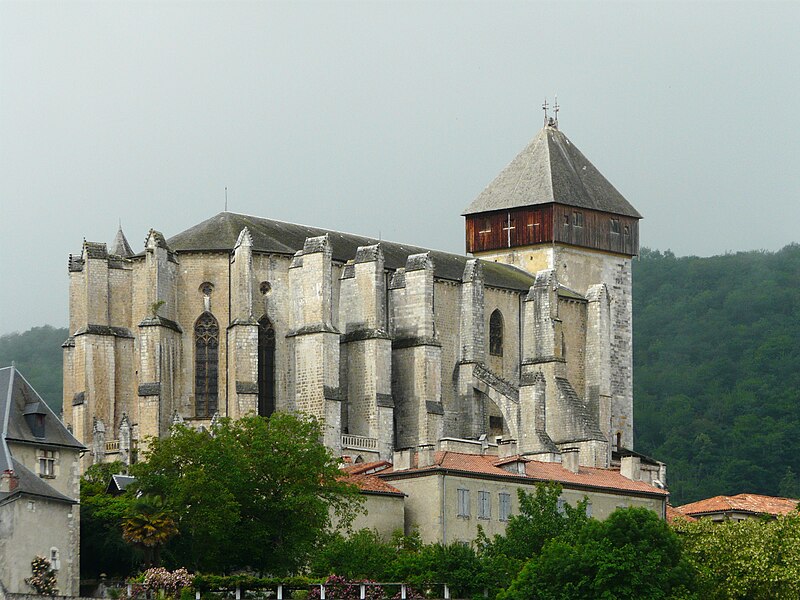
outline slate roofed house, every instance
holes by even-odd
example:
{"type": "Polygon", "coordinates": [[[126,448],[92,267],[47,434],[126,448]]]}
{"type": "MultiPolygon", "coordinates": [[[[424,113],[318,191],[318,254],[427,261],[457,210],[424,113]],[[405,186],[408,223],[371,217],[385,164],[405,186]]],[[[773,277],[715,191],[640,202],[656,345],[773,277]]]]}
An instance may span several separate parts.
{"type": "Polygon", "coordinates": [[[79,457],[85,447],[77,441],[16,368],[12,366],[0,369],[0,582],[9,593],[24,593],[33,591],[23,580],[31,575],[31,562],[37,555],[47,558],[56,570],[58,594],[77,595],[79,588],[79,457]]]}
{"type": "Polygon", "coordinates": [[[732,520],[737,521],[756,518],[783,516],[798,510],[799,499],[795,499],[743,493],[733,496],[717,496],[674,508],[681,514],[696,518],[708,518],[714,521],[732,520]]]}

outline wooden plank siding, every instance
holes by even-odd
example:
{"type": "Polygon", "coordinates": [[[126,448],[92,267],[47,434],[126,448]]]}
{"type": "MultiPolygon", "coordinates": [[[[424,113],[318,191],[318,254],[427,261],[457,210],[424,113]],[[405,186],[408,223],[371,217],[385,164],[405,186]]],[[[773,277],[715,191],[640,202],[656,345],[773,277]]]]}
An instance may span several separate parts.
{"type": "Polygon", "coordinates": [[[556,204],[554,208],[554,241],[571,245],[595,249],[633,256],[638,254],[639,244],[638,220],[636,218],[556,204]],[[613,220],[616,220],[616,232],[613,231],[613,220]]]}
{"type": "Polygon", "coordinates": [[[638,219],[630,217],[558,204],[547,204],[537,206],[475,214],[466,216],[466,248],[468,253],[473,253],[555,242],[633,256],[638,254],[639,242],[638,219]]]}
{"type": "Polygon", "coordinates": [[[524,246],[553,241],[552,218],[553,205],[541,205],[543,206],[497,211],[466,216],[466,251],[472,253],[503,248],[524,246]],[[509,247],[509,220],[511,225],[509,247]]]}

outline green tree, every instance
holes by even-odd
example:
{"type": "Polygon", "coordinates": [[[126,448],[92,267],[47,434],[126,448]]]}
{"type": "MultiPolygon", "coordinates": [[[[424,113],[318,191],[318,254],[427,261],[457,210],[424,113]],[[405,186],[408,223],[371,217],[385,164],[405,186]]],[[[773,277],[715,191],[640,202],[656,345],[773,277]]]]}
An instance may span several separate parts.
{"type": "Polygon", "coordinates": [[[674,524],[683,542],[685,555],[699,574],[698,580],[701,597],[711,600],[735,599],[764,600],[779,598],[800,598],[800,515],[794,513],[787,516],[769,520],[726,521],[718,524],[706,519],[690,523],[683,521],[674,524]]]}
{"type": "Polygon", "coordinates": [[[160,551],[172,537],[178,534],[178,530],[175,519],[172,513],[165,505],[161,496],[145,495],[136,498],[129,506],[122,523],[123,539],[142,551],[145,557],[144,562],[146,567],[158,566],[160,562],[160,551]]]}
{"type": "Polygon", "coordinates": [[[498,600],[564,600],[578,598],[589,600],[611,598],[623,600],[693,598],[694,574],[688,562],[682,558],[680,542],[675,532],[653,512],[644,508],[617,509],[605,522],[593,521],[585,523],[578,536],[563,535],[547,541],[539,554],[529,561],[508,589],[498,595],[498,600]]]}
{"type": "Polygon", "coordinates": [[[180,534],[169,546],[173,563],[195,570],[221,572],[250,567],[265,573],[279,575],[293,572],[305,564],[333,521],[345,522],[353,516],[359,497],[354,487],[342,481],[337,459],[321,444],[321,424],[313,419],[275,412],[269,419],[254,416],[235,421],[223,418],[212,432],[176,427],[171,437],[150,440],[145,462],[135,465],[136,486],[144,493],[162,496],[177,516],[180,534]]]}
{"type": "Polygon", "coordinates": [[[575,507],[561,500],[562,487],[555,483],[537,483],[533,493],[527,493],[523,490],[518,490],[519,512],[510,518],[504,535],[496,535],[491,541],[483,539],[488,554],[501,554],[521,562],[526,560],[539,553],[546,542],[555,537],[573,537],[581,531],[589,519],[586,514],[586,501],[579,502],[575,507]]]}
{"type": "Polygon", "coordinates": [[[129,575],[133,567],[142,558],[123,540],[121,525],[133,499],[133,495],[127,493],[117,496],[105,493],[112,475],[122,472],[123,465],[119,462],[91,465],[81,479],[81,539],[80,557],[82,577],[97,578],[102,572],[110,576],[124,577],[129,575]]]}
{"type": "Polygon", "coordinates": [[[34,327],[22,333],[11,333],[0,336],[0,367],[9,366],[13,361],[18,369],[56,414],[60,412],[62,401],[62,370],[63,352],[61,345],[69,335],[68,329],[46,325],[41,327],[34,327]]]}
{"type": "Polygon", "coordinates": [[[385,541],[375,530],[363,529],[345,537],[339,531],[329,537],[324,545],[315,554],[310,566],[311,573],[318,577],[326,577],[330,575],[338,575],[351,581],[366,579],[377,581],[392,581],[394,577],[394,565],[400,555],[418,551],[420,544],[418,535],[411,539],[411,543],[398,531],[391,540],[385,541]]]}

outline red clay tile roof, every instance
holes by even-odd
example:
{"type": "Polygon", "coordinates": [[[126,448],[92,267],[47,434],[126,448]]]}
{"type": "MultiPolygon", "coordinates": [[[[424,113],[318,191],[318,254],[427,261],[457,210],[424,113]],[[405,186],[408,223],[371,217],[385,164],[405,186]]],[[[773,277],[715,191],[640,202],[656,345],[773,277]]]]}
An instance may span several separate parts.
{"type": "Polygon", "coordinates": [[[349,464],[340,469],[350,474],[369,474],[378,472],[389,468],[393,465],[387,461],[372,461],[374,462],[349,464]]]}
{"type": "Polygon", "coordinates": [[[668,492],[641,481],[632,481],[622,476],[618,469],[606,468],[580,467],[579,472],[574,473],[566,469],[559,463],[552,463],[530,460],[524,457],[508,457],[501,459],[495,456],[468,454],[446,451],[437,451],[435,455],[435,464],[424,467],[417,467],[417,459],[412,469],[397,471],[388,468],[380,473],[381,477],[387,478],[391,476],[398,477],[406,473],[417,473],[443,469],[471,474],[506,477],[529,478],[534,481],[552,481],[569,486],[589,487],[666,496],[668,492]],[[499,465],[515,462],[514,458],[525,463],[525,475],[504,470],[499,465]]]}
{"type": "Polygon", "coordinates": [[[794,499],[759,495],[755,494],[739,494],[734,496],[718,496],[677,507],[676,510],[685,515],[701,516],[716,513],[738,512],[756,514],[764,514],[776,516],[785,515],[796,509],[800,501],[794,499]]]}
{"type": "Polygon", "coordinates": [[[671,524],[679,520],[690,522],[698,521],[697,519],[691,516],[682,513],[673,506],[668,504],[666,510],[666,518],[667,522],[671,524]]]}
{"type": "Polygon", "coordinates": [[[371,474],[349,474],[343,479],[349,483],[356,485],[361,493],[368,493],[389,495],[406,496],[403,492],[376,476],[371,474]]]}

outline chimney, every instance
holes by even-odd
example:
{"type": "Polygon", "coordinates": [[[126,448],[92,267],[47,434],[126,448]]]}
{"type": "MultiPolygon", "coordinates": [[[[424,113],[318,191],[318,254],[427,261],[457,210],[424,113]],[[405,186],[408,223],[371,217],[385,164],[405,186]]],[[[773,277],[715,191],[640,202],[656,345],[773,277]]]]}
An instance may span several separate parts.
{"type": "Polygon", "coordinates": [[[640,470],[641,460],[639,457],[631,456],[627,456],[621,458],[621,465],[620,472],[622,476],[634,481],[641,481],[641,468],[640,470]]]}
{"type": "Polygon", "coordinates": [[[4,471],[0,477],[0,492],[8,493],[13,491],[17,488],[18,484],[18,478],[13,470],[9,469],[4,471]]]}
{"type": "Polygon", "coordinates": [[[514,439],[504,439],[502,440],[498,438],[498,454],[500,458],[504,458],[516,455],[517,453],[517,441],[514,439]]]}
{"type": "Polygon", "coordinates": [[[399,471],[411,469],[412,449],[407,448],[394,451],[393,456],[393,467],[394,471],[399,471]]]}
{"type": "Polygon", "coordinates": [[[417,467],[420,468],[431,466],[435,464],[435,446],[431,443],[426,445],[420,445],[418,449],[417,462],[417,467]]]}
{"type": "Polygon", "coordinates": [[[574,473],[579,473],[580,457],[580,449],[577,447],[568,447],[561,450],[562,456],[562,466],[566,469],[574,473]]]}

